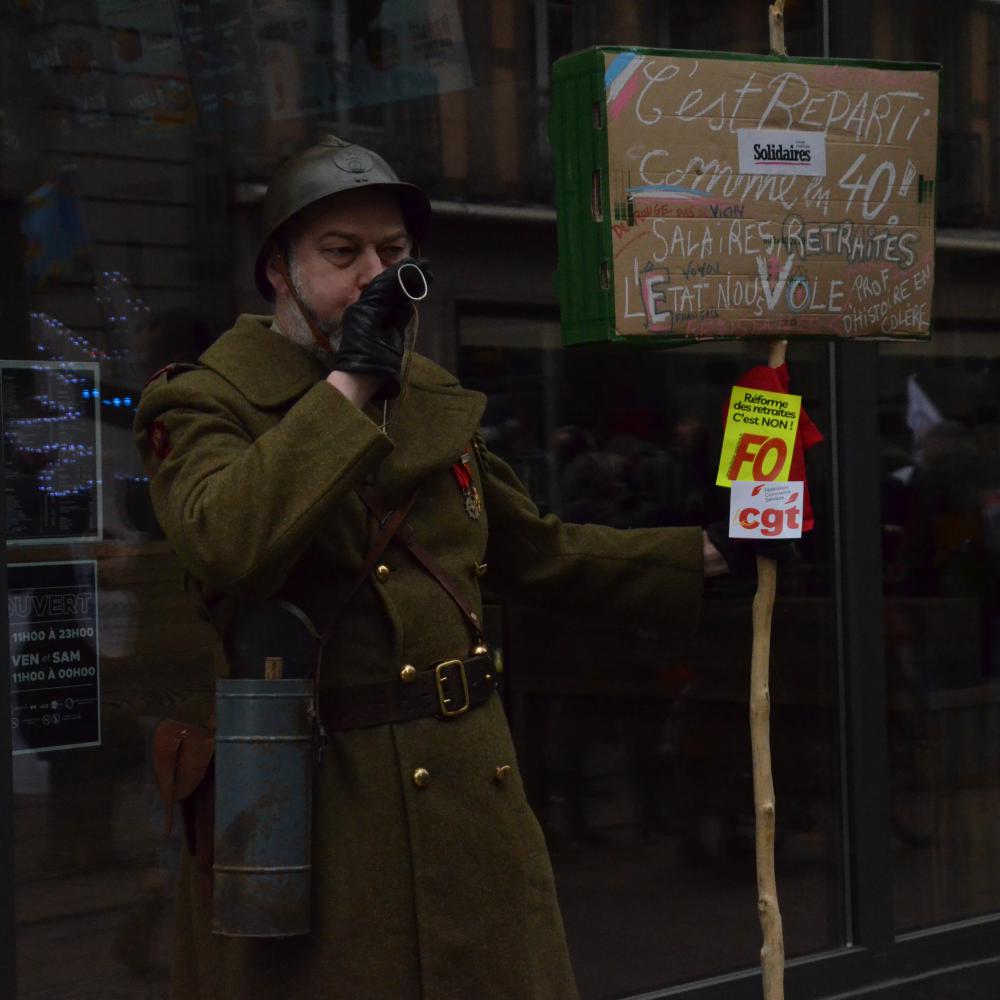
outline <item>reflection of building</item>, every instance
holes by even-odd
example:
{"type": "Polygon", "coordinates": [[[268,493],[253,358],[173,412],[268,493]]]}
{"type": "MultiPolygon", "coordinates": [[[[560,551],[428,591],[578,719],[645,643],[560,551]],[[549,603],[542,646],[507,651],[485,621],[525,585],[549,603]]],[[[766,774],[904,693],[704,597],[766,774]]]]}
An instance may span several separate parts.
{"type": "MultiPolygon", "coordinates": [[[[34,3],[7,5],[0,18],[0,212],[12,233],[25,199],[72,168],[80,211],[50,248],[74,266],[25,293],[32,262],[2,276],[5,358],[99,358],[102,387],[124,401],[163,362],[193,357],[238,311],[263,309],[251,280],[261,192],[274,163],[323,128],[376,147],[434,198],[434,293],[422,315],[421,348],[491,394],[485,429],[544,509],[634,526],[713,519],[725,508],[713,481],[720,398],[757,349],[724,343],[652,355],[559,349],[552,159],[545,131],[552,59],[596,43],[762,52],[767,46],[763,3],[428,0],[409,4],[290,0],[284,4],[34,3]]],[[[833,445],[809,461],[819,529],[803,543],[804,561],[784,578],[774,648],[775,740],[780,823],[779,874],[795,996],[873,995],[877,983],[893,979],[942,996],[995,989],[1000,880],[997,825],[1000,653],[998,557],[1000,302],[993,273],[1000,245],[1000,5],[977,0],[938,4],[853,0],[836,4],[787,3],[787,44],[792,54],[942,62],[935,337],[927,343],[886,347],[797,343],[791,353],[794,382],[833,445]],[[913,374],[945,422],[934,432],[907,421],[913,374]]],[[[710,602],[693,644],[615,627],[556,620],[539,609],[506,608],[491,625],[504,630],[509,708],[533,799],[552,844],[584,996],[626,995],[687,981],[686,997],[757,996],[747,757],[743,732],[747,616],[744,595],[710,602]]],[[[103,636],[135,636],[105,651],[107,727],[99,781],[85,756],[69,762],[77,789],[55,810],[43,794],[17,797],[19,962],[48,976],[30,988],[52,998],[115,985],[123,997],[163,986],[163,913],[135,902],[163,892],[157,815],[144,797],[144,737],[149,720],[202,693],[208,639],[184,618],[179,577],[132,483],[104,510],[110,525],[104,543],[48,547],[45,560],[99,559],[103,636]],[[53,866],[34,836],[57,814],[88,856],[113,847],[127,879],[120,895],[79,865],[52,901],[53,866]],[[132,981],[111,940],[149,912],[162,922],[140,932],[140,978],[132,981]],[[48,946],[40,912],[86,952],[57,966],[37,960],[48,946]],[[86,790],[98,783],[103,823],[89,822],[86,790]]],[[[118,477],[135,476],[126,412],[103,406],[105,497],[118,477]]]]}

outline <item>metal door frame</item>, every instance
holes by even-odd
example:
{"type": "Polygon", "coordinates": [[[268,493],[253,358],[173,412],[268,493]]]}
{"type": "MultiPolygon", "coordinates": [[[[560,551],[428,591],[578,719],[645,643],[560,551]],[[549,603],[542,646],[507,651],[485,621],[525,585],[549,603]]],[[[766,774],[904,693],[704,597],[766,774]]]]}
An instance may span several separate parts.
{"type": "Polygon", "coordinates": [[[7,604],[7,571],[5,485],[2,462],[0,462],[0,521],[5,527],[3,543],[0,547],[0,594],[5,612],[0,618],[0,649],[4,649],[4,659],[8,664],[8,670],[3,672],[6,679],[0,684],[0,761],[4,762],[0,770],[0,996],[16,998],[16,926],[15,893],[13,791],[10,687],[9,678],[9,644],[7,604]]]}

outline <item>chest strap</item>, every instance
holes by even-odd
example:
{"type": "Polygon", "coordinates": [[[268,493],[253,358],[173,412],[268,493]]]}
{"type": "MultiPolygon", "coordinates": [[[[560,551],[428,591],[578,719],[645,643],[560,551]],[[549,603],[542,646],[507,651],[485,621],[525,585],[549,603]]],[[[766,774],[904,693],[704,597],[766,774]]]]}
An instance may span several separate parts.
{"type": "Polygon", "coordinates": [[[361,484],[355,491],[379,524],[379,529],[340,609],[326,628],[318,644],[314,686],[316,702],[320,705],[319,718],[325,729],[355,728],[436,715],[447,717],[460,712],[449,711],[454,698],[443,691],[456,667],[467,707],[483,703],[495,687],[492,677],[492,659],[487,652],[484,635],[478,616],[458,589],[456,583],[425,547],[417,541],[406,519],[416,499],[417,491],[413,492],[400,507],[390,510],[379,492],[369,484],[361,484]],[[394,681],[325,693],[321,691],[321,671],[323,650],[353,599],[373,570],[380,556],[393,541],[404,546],[428,574],[432,576],[458,606],[476,638],[476,652],[483,650],[485,655],[475,655],[469,660],[447,660],[428,671],[419,672],[417,685],[394,681]],[[336,707],[342,700],[345,708],[336,707]]]}
{"type": "MultiPolygon", "coordinates": [[[[404,516],[389,539],[406,548],[417,562],[448,594],[462,613],[475,637],[477,645],[484,645],[483,628],[478,616],[459,589],[456,582],[424,545],[418,542],[410,525],[406,522],[404,516]]],[[[387,524],[398,512],[390,511],[378,491],[370,484],[362,484],[355,489],[362,501],[380,524],[387,524]]]]}

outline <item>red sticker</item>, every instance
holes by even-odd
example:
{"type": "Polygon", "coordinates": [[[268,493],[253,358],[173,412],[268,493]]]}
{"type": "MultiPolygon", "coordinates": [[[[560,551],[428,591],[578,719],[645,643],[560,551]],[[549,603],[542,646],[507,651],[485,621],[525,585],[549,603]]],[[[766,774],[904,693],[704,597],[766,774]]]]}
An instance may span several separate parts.
{"type": "Polygon", "coordinates": [[[161,461],[167,458],[172,451],[172,447],[167,429],[162,421],[157,420],[150,423],[147,427],[147,433],[153,452],[161,461]]]}

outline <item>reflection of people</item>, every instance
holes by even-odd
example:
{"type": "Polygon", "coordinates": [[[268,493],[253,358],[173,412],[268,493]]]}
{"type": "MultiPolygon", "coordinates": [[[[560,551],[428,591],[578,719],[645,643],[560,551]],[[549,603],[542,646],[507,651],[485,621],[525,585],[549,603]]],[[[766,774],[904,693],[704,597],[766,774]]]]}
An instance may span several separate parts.
{"type": "Polygon", "coordinates": [[[995,609],[1000,588],[989,544],[989,499],[993,482],[993,456],[983,445],[989,438],[943,416],[912,375],[907,385],[908,401],[907,422],[913,434],[912,462],[895,469],[883,481],[883,548],[888,593],[912,599],[906,602],[888,602],[886,636],[890,651],[890,684],[897,666],[906,685],[919,678],[937,688],[979,684],[991,671],[995,609]],[[956,639],[962,632],[975,646],[964,648],[956,639]],[[939,610],[941,597],[950,600],[944,618],[939,610]]]}
{"type": "Polygon", "coordinates": [[[137,440],[149,470],[156,514],[199,590],[206,613],[221,621],[235,601],[280,597],[304,608],[321,630],[336,621],[323,655],[321,708],[330,744],[315,777],[312,932],[301,938],[260,940],[212,937],[207,874],[185,859],[179,905],[173,995],[209,997],[477,997],[557,1000],[576,996],[545,843],[527,803],[481,630],[479,578],[485,571],[498,593],[578,615],[687,630],[696,617],[702,574],[724,571],[726,565],[697,528],[624,531],[541,518],[510,468],[486,448],[477,429],[485,401],[427,359],[403,349],[413,331],[413,308],[399,289],[400,266],[425,238],[430,203],[419,189],[402,184],[377,155],[329,136],[281,168],[265,198],[265,243],[258,258],[257,283],[275,302],[273,317],[244,316],[203,355],[196,370],[166,371],[145,390],[137,420],[137,440]],[[440,564],[427,569],[402,545],[371,549],[395,525],[388,513],[410,503],[406,529],[440,564]],[[362,567],[365,581],[342,610],[362,567]]]}

